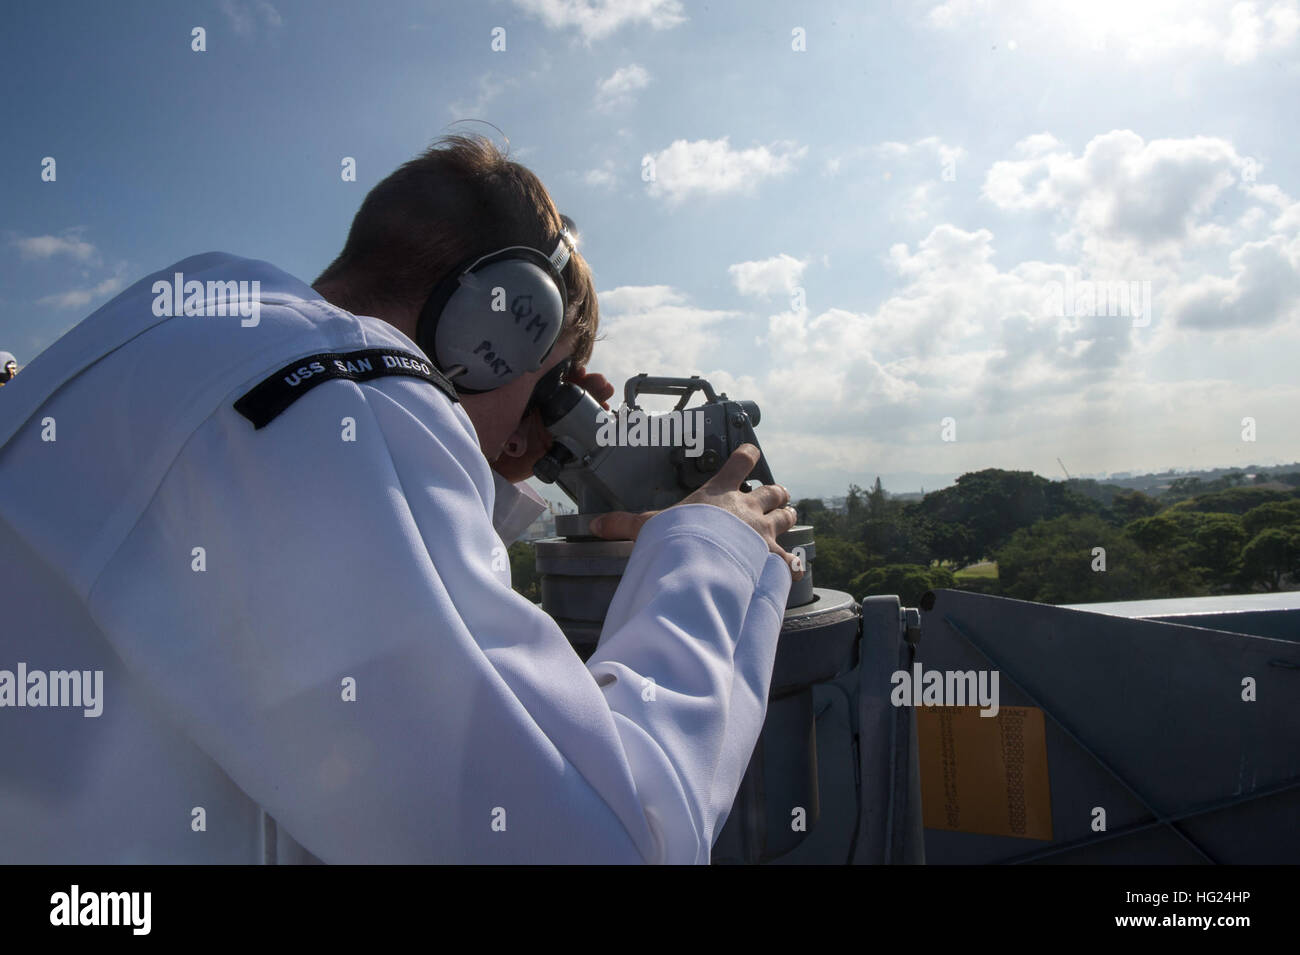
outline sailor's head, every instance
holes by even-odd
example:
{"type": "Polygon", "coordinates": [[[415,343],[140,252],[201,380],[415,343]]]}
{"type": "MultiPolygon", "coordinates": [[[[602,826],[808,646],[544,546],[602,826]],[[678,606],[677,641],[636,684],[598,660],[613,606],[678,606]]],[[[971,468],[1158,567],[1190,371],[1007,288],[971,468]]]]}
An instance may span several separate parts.
{"type": "Polygon", "coordinates": [[[0,352],[0,382],[9,381],[17,372],[17,365],[16,360],[13,355],[7,352],[0,352]]]}
{"type": "MultiPolygon", "coordinates": [[[[371,190],[354,218],[343,250],[312,285],[328,301],[355,314],[372,316],[387,321],[415,341],[420,312],[437,282],[487,252],[519,244],[550,253],[565,230],[576,240],[573,223],[561,215],[541,181],[527,168],[508,159],[491,140],[480,136],[445,136],[420,156],[404,164],[371,190]]],[[[587,365],[594,345],[598,321],[598,307],[590,268],[575,247],[561,271],[568,301],[562,333],[538,370],[524,373],[496,390],[461,395],[462,406],[473,422],[484,455],[506,476],[526,475],[551,443],[535,412],[524,415],[537,382],[563,360],[572,358],[575,366],[587,365]]]]}

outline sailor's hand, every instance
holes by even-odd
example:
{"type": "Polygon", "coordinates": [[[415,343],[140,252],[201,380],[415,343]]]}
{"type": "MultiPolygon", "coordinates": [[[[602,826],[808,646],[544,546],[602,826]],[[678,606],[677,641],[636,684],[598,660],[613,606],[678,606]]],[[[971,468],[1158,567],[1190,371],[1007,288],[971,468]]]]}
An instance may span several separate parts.
{"type": "Polygon", "coordinates": [[[609,410],[608,399],[615,394],[615,386],[611,383],[600,373],[588,373],[585,366],[580,365],[571,369],[565,377],[568,382],[579,385],[591,394],[604,409],[609,410]]]}
{"type": "MultiPolygon", "coordinates": [[[[791,568],[793,580],[801,580],[805,572],[800,560],[777,544],[776,538],[793,527],[798,515],[790,503],[790,492],[781,485],[765,485],[748,492],[741,491],[740,486],[760,460],[760,451],[754,444],[741,444],[710,480],[675,506],[697,503],[711,504],[734,514],[762,536],[770,551],[779,555],[791,568]]],[[[641,513],[611,512],[599,516],[599,525],[591,528],[592,535],[611,540],[635,540],[644,524],[662,510],[641,513]]]]}

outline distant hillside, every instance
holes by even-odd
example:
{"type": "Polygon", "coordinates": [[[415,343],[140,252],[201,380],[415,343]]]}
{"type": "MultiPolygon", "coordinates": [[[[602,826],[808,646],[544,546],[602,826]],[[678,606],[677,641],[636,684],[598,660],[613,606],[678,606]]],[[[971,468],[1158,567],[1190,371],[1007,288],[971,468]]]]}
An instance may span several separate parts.
{"type": "Polygon", "coordinates": [[[1211,490],[1206,485],[1214,485],[1232,475],[1241,475],[1243,480],[1239,483],[1217,485],[1213,490],[1231,486],[1271,484],[1275,482],[1281,486],[1300,487],[1300,462],[1275,466],[1261,466],[1251,465],[1247,467],[1170,471],[1137,475],[1130,475],[1122,472],[1099,479],[1074,479],[1084,481],[1093,480],[1106,485],[1111,485],[1128,490],[1140,490],[1148,494],[1159,495],[1169,490],[1179,482],[1186,486],[1198,480],[1203,486],[1200,491],[1211,490]]]}

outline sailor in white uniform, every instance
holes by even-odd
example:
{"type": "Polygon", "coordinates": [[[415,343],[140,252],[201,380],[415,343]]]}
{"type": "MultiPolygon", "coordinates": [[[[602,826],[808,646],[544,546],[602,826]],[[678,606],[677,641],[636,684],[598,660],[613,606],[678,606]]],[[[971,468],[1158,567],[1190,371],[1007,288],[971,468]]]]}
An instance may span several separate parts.
{"type": "MultiPolygon", "coordinates": [[[[460,398],[484,382],[437,352],[480,358],[439,341],[439,323],[529,269],[551,286],[571,247],[564,236],[554,247],[461,269],[420,345],[388,322],[335,308],[311,287],[265,262],[212,253],[187,258],[134,284],[38,356],[0,394],[0,606],[0,863],[261,862],[708,862],[760,730],[792,569],[755,524],[714,503],[682,503],[644,521],[594,654],[584,666],[549,615],[511,589],[505,549],[542,506],[494,472],[460,398]],[[241,288],[258,297],[230,304],[241,288]]],[[[773,485],[750,493],[775,535],[794,523],[785,490],[773,485]]],[[[733,489],[754,462],[737,454],[722,477],[733,489]]],[[[559,357],[513,358],[536,376],[559,357]]],[[[535,313],[558,327],[565,315],[561,309],[535,313]]]]}

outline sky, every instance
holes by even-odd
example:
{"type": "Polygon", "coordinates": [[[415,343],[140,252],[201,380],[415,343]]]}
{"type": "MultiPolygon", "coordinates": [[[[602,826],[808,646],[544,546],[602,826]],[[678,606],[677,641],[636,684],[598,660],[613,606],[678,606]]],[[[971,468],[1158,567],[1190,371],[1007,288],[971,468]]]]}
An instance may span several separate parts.
{"type": "Polygon", "coordinates": [[[590,367],[619,384],[635,373],[706,377],[719,391],[760,404],[759,438],[777,479],[797,497],[843,495],[850,482],[904,492],[947,485],[960,473],[995,466],[1053,477],[1290,462],[1300,457],[1300,2],[905,0],[794,5],[776,0],[696,3],[673,0],[377,0],[367,4],[272,0],[91,3],[7,2],[0,61],[6,94],[0,106],[0,346],[24,363],[137,278],[198,252],[219,250],[267,260],[309,283],[337,253],[366,190],[445,133],[486,133],[542,178],[560,209],[575,220],[600,293],[600,338],[590,367]],[[344,157],[355,159],[356,182],[339,174],[344,157]]]}

